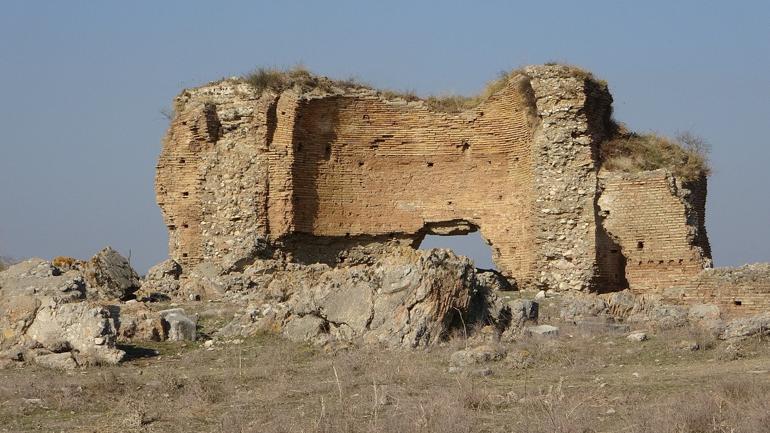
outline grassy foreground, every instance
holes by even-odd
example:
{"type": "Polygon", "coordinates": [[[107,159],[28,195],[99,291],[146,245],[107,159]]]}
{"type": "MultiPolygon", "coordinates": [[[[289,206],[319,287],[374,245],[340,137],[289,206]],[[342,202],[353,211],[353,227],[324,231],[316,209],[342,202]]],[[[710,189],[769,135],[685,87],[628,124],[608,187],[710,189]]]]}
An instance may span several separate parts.
{"type": "Polygon", "coordinates": [[[131,349],[132,359],[116,367],[99,367],[65,373],[33,367],[0,371],[0,432],[115,432],[132,431],[165,432],[471,432],[767,432],[770,425],[770,342],[757,339],[731,344],[711,340],[696,331],[680,329],[661,332],[642,342],[630,342],[621,334],[583,330],[562,326],[560,337],[549,339],[524,338],[512,343],[499,343],[508,354],[504,360],[469,367],[461,372],[449,372],[450,353],[471,343],[460,338],[428,351],[391,351],[357,348],[329,351],[268,336],[218,342],[209,348],[200,343],[163,343],[131,349]],[[699,350],[684,348],[697,343],[699,350]]]}

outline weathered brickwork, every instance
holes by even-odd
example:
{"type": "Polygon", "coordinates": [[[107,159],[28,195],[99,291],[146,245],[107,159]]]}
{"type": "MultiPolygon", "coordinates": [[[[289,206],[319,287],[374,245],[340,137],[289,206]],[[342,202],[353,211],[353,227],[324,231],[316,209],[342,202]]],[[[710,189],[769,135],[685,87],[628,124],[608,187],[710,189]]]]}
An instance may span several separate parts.
{"type": "Polygon", "coordinates": [[[528,246],[532,244],[530,212],[532,174],[531,161],[532,126],[526,95],[514,82],[474,110],[458,115],[431,112],[422,103],[390,102],[374,97],[334,97],[304,101],[298,106],[294,140],[294,163],[292,168],[294,207],[293,231],[317,235],[338,237],[398,233],[417,236],[435,229],[463,231],[478,228],[492,246],[497,263],[509,275],[527,275],[533,260],[528,246]]]}
{"type": "Polygon", "coordinates": [[[598,148],[610,133],[611,97],[606,87],[585,74],[563,66],[536,66],[513,75],[502,88],[477,107],[455,115],[434,111],[425,102],[383,97],[379,92],[363,88],[302,92],[295,90],[257,92],[243,81],[231,79],[184,91],[175,101],[175,116],[165,139],[156,177],[157,198],[169,230],[169,254],[187,269],[207,261],[226,271],[240,268],[258,256],[276,251],[300,263],[362,263],[387,250],[390,242],[417,246],[426,234],[459,234],[479,230],[491,247],[498,270],[522,284],[557,290],[613,291],[627,288],[681,302],[710,299],[730,311],[751,311],[767,307],[767,287],[753,270],[710,270],[711,254],[705,230],[706,179],[683,184],[664,170],[631,174],[599,172],[598,148]]]}
{"type": "Polygon", "coordinates": [[[176,100],[177,114],[168,133],[158,166],[157,195],[170,231],[170,255],[188,267],[206,259],[230,267],[249,257],[258,239],[264,238],[277,245],[295,245],[292,236],[313,235],[327,244],[397,238],[416,244],[427,234],[467,233],[478,229],[490,245],[496,265],[507,277],[560,289],[588,289],[595,275],[596,256],[594,199],[596,194],[595,157],[597,144],[604,138],[604,126],[609,120],[611,98],[605,88],[568,68],[557,66],[531,67],[509,79],[506,86],[477,107],[455,115],[433,111],[423,101],[386,100],[376,91],[361,89],[327,93],[266,92],[261,95],[237,80],[226,80],[183,92],[176,100]]]}
{"type": "Polygon", "coordinates": [[[678,301],[684,303],[700,303],[707,302],[719,305],[722,311],[728,316],[750,315],[770,311],[770,264],[755,264],[732,268],[723,268],[707,269],[703,271],[692,281],[682,287],[673,287],[663,292],[664,299],[673,302],[678,301]]]}
{"type": "MultiPolygon", "coordinates": [[[[632,290],[655,292],[690,281],[705,268],[711,267],[710,250],[705,232],[702,210],[694,204],[706,201],[696,196],[705,193],[705,187],[688,189],[664,169],[641,173],[602,173],[599,178],[603,190],[598,200],[603,227],[620,248],[616,254],[622,254],[625,259],[625,276],[632,290]]],[[[706,183],[704,179],[693,184],[706,183]]]]}

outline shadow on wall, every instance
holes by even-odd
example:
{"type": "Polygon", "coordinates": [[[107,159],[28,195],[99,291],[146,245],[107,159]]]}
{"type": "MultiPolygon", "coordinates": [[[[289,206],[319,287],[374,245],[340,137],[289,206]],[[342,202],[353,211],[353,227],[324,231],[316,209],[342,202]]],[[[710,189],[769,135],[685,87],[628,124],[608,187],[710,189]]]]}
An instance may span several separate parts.
{"type": "Polygon", "coordinates": [[[492,252],[491,248],[484,240],[478,230],[467,234],[459,235],[441,235],[427,234],[420,244],[419,249],[444,248],[451,249],[458,255],[467,256],[473,260],[477,268],[486,269],[496,269],[492,259],[492,252]]]}

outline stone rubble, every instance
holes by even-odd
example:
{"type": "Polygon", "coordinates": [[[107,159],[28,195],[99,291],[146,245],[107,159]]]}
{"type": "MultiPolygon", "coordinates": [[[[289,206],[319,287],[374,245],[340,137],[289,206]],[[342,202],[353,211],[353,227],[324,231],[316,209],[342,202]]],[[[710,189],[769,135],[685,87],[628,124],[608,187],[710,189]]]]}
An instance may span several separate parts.
{"type": "Polygon", "coordinates": [[[451,251],[438,249],[419,251],[406,247],[394,247],[389,255],[378,258],[374,264],[334,268],[324,265],[299,266],[281,263],[268,273],[260,265],[244,270],[250,277],[247,286],[260,282],[266,289],[258,303],[260,307],[251,309],[221,330],[222,334],[249,334],[268,329],[279,330],[290,339],[323,343],[334,341],[358,342],[394,347],[418,347],[438,343],[453,333],[471,333],[477,324],[505,327],[510,323],[510,312],[490,289],[479,282],[475,269],[467,258],[454,255],[451,251]]]}

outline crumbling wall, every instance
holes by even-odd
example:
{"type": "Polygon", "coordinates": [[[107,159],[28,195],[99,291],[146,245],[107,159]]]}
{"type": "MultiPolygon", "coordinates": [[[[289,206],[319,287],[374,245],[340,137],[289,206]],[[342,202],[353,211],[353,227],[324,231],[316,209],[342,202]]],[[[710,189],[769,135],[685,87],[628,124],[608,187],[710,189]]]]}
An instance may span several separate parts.
{"type": "Polygon", "coordinates": [[[738,267],[706,269],[684,287],[670,289],[664,292],[664,299],[668,301],[679,301],[685,303],[702,303],[707,302],[717,304],[729,316],[737,316],[757,314],[770,311],[770,264],[751,264],[738,267]]]}
{"type": "Polygon", "coordinates": [[[393,102],[374,97],[351,97],[341,96],[304,100],[297,107],[293,143],[293,231],[325,237],[378,236],[399,233],[418,239],[426,232],[443,229],[462,233],[478,228],[492,247],[496,263],[508,275],[528,275],[533,262],[530,245],[533,241],[530,213],[532,174],[531,152],[533,123],[526,78],[519,77],[479,107],[459,115],[432,112],[422,103],[393,102]]]}
{"type": "Polygon", "coordinates": [[[597,268],[596,220],[595,203],[596,193],[597,147],[609,135],[612,99],[606,87],[580,73],[571,73],[563,66],[527,67],[537,101],[537,111],[540,121],[534,139],[536,153],[534,182],[537,244],[541,246],[537,251],[539,271],[537,281],[541,287],[563,290],[583,290],[591,288],[597,268]]]}
{"type": "Polygon", "coordinates": [[[184,267],[190,267],[204,260],[213,260],[232,265],[254,248],[256,237],[265,237],[268,233],[267,197],[268,193],[268,144],[271,139],[270,116],[274,116],[275,106],[274,95],[257,96],[247,85],[230,81],[224,81],[207,86],[183,91],[175,100],[175,114],[165,139],[157,167],[156,184],[156,195],[169,231],[169,255],[184,267]]]}
{"type": "Polygon", "coordinates": [[[303,92],[297,89],[259,93],[240,80],[225,80],[183,92],[176,100],[176,114],[166,138],[158,167],[156,193],[170,232],[170,255],[187,269],[205,260],[226,269],[238,269],[267,248],[304,263],[344,261],[352,248],[395,241],[416,246],[426,234],[458,234],[478,230],[491,247],[498,270],[521,283],[559,290],[618,290],[630,285],[633,289],[658,291],[691,278],[711,262],[704,226],[705,181],[684,185],[661,173],[631,175],[607,174],[598,179],[598,146],[612,133],[611,98],[606,86],[574,68],[550,65],[527,68],[509,78],[505,86],[477,107],[454,115],[432,110],[425,102],[385,98],[375,90],[361,88],[303,92]]]}
{"type": "Polygon", "coordinates": [[[630,288],[635,292],[658,293],[672,287],[687,287],[703,269],[711,266],[710,249],[705,232],[704,210],[705,196],[705,178],[685,185],[675,179],[668,171],[662,169],[643,173],[622,173],[602,172],[599,177],[602,190],[598,200],[601,222],[609,237],[621,249],[614,255],[621,254],[625,260],[625,276],[630,288]]]}

